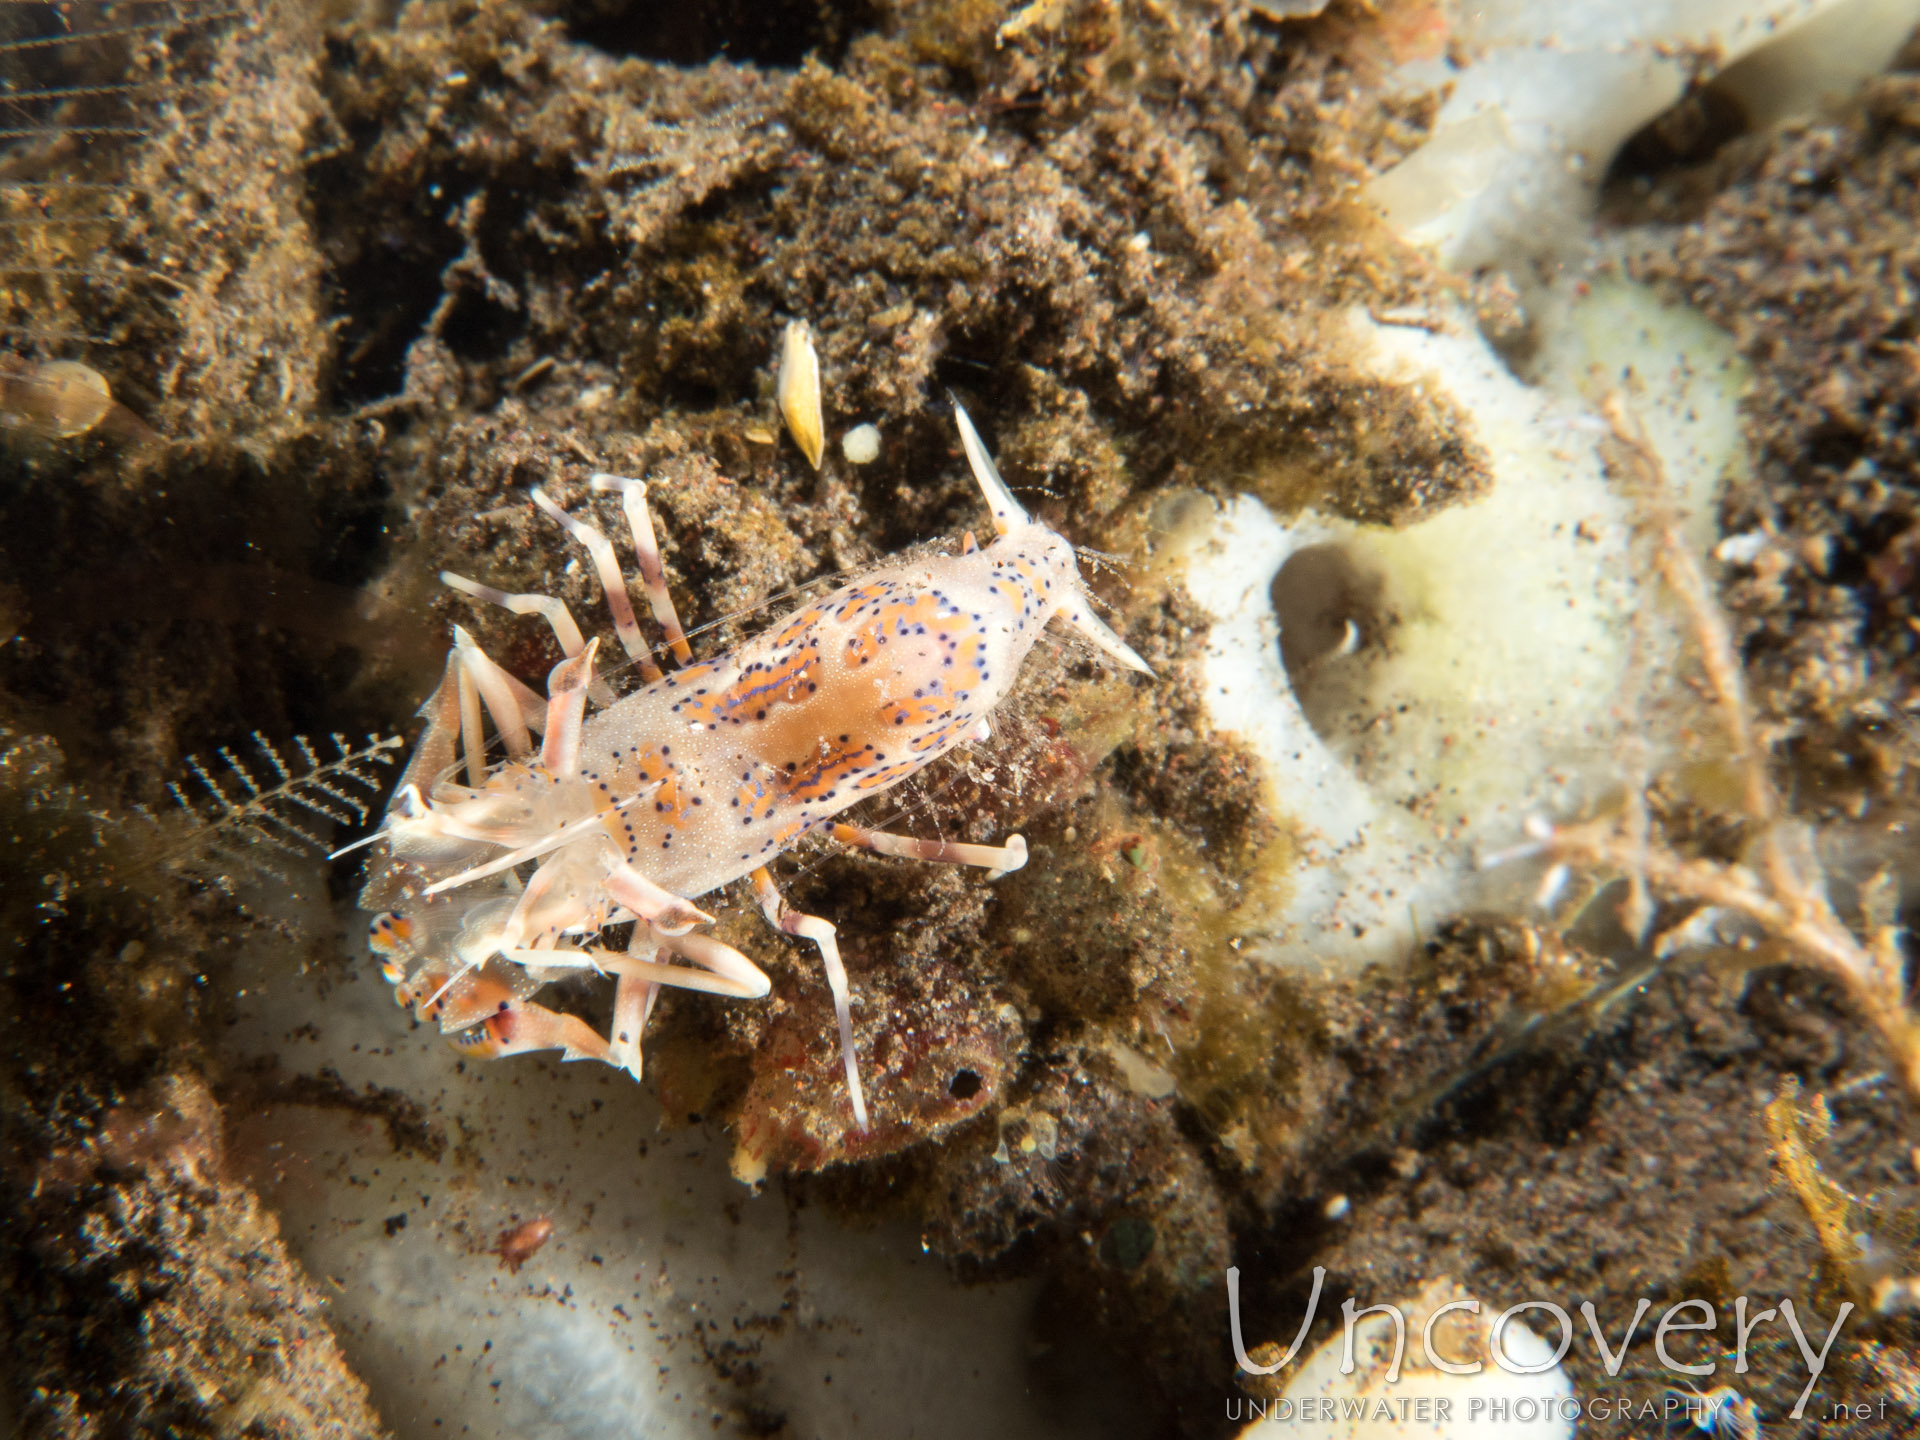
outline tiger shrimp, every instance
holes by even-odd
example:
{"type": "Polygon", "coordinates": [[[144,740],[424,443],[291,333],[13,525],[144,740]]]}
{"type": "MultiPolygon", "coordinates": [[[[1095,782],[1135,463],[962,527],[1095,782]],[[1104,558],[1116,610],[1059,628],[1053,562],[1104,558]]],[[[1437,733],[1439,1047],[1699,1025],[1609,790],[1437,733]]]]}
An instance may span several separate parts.
{"type": "Polygon", "coordinates": [[[699,929],[713,918],[694,901],[745,877],[770,925],[817,946],[833,1002],[853,1122],[867,1130],[847,979],[831,921],[789,907],[767,865],[810,833],[880,854],[1012,872],[1026,863],[1027,845],[1017,833],[998,846],[916,839],[835,820],[848,807],[889,790],[956,747],[988,738],[989,720],[1048,622],[1058,618],[1123,667],[1151,676],[1149,666],[1094,612],[1071,545],[1018,504],[957,401],[955,423],[998,537],[983,549],[969,531],[957,552],[886,565],[795,611],[731,653],[696,662],[668,592],[642,481],[596,473],[592,489],[620,495],[650,610],[678,667],[665,674],[643,634],[611,541],[535,488],[531,499],[585,550],[603,588],[618,640],[644,679],[640,688],[617,700],[563,600],[502,592],[448,572],[442,581],[472,597],[546,620],[566,657],[550,673],[545,700],[501,668],[458,626],[442,681],[421,712],[427,725],[376,837],[386,852],[360,902],[375,911],[371,939],[398,1000],[469,1053],[492,1058],[551,1048],[641,1074],[641,1034],[662,986],[743,999],[765,998],[771,981],[745,954],[699,929]],[[532,1000],[545,983],[582,969],[616,978],[610,1033],[532,1000]],[[605,929],[631,921],[631,938],[620,952],[595,941],[605,929]],[[505,758],[488,762],[489,721],[505,758]]]}

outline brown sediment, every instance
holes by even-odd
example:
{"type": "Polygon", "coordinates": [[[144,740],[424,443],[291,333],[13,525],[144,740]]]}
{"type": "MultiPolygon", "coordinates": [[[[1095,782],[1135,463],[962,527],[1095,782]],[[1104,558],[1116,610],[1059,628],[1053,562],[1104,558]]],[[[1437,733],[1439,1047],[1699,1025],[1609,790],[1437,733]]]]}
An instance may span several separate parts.
{"type": "Polygon", "coordinates": [[[1920,445],[1914,426],[1920,394],[1909,280],[1920,208],[1920,76],[1898,72],[1873,82],[1847,115],[1807,121],[1736,146],[1716,167],[1718,186],[1698,218],[1638,250],[1632,269],[1698,307],[1732,333],[1754,374],[1744,413],[1754,473],[1728,496],[1722,528],[1730,535],[1762,530],[1770,540],[1753,561],[1730,570],[1724,592],[1761,703],[1783,722],[1816,721],[1823,729],[1808,750],[1833,748],[1858,755],[1877,728],[1873,702],[1905,708],[1920,702],[1920,445]]]}
{"type": "Polygon", "coordinates": [[[9,1161],[11,1207],[6,1306],[14,1343],[34,1358],[37,1383],[24,1415],[28,1434],[71,1436],[116,1434],[231,1435],[255,1433],[345,1440],[386,1435],[362,1381],[349,1369],[325,1320],[326,1300],[287,1253],[276,1220],[251,1189],[224,1176],[219,1105],[197,1076],[175,1073],[106,1110],[67,1146],[34,1156],[18,1131],[9,1161]]]}
{"type": "Polygon", "coordinates": [[[179,832],[101,810],[67,779],[58,749],[47,739],[0,731],[0,830],[5,833],[0,1076],[5,1102],[6,1164],[0,1168],[0,1198],[9,1219],[0,1255],[0,1311],[15,1342],[7,1378],[25,1436],[264,1433],[347,1437],[385,1434],[362,1383],[343,1360],[325,1320],[325,1301],[285,1249],[277,1222],[250,1188],[227,1175],[220,1106],[198,1071],[210,1061],[201,1039],[224,1000],[206,992],[207,974],[239,928],[233,913],[153,861],[179,832]]]}

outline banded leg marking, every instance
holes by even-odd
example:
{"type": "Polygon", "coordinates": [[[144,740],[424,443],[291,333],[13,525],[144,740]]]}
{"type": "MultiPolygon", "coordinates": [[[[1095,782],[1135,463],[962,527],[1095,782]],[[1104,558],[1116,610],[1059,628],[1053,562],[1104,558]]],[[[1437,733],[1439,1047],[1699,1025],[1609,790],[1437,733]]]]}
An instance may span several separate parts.
{"type": "Polygon", "coordinates": [[[602,531],[592,524],[570,515],[540,489],[536,488],[530,493],[536,505],[567,530],[572,537],[587,550],[600,582],[620,640],[627,653],[638,665],[645,680],[651,682],[660,679],[662,674],[637,624],[629,594],[611,543],[602,531]]]}
{"type": "Polygon", "coordinates": [[[768,922],[784,933],[813,941],[821,953],[840,1033],[844,1066],[856,1127],[864,1132],[870,1124],[858,1071],[850,1009],[850,986],[837,945],[836,927],[823,918],[792,910],[778,891],[764,866],[751,873],[756,897],[768,922]]]}
{"type": "Polygon", "coordinates": [[[564,660],[552,670],[549,680],[549,697],[541,758],[543,767],[552,776],[571,776],[578,767],[579,748],[587,695],[593,684],[593,662],[599,641],[597,637],[578,654],[564,660]]]}
{"type": "Polygon", "coordinates": [[[460,663],[463,738],[471,783],[476,789],[485,783],[484,752],[478,725],[478,705],[483,704],[511,759],[525,759],[532,753],[522,692],[541,711],[545,706],[524,686],[489,658],[462,626],[454,626],[455,653],[460,663]]]}
{"type": "MultiPolygon", "coordinates": [[[[564,600],[539,594],[505,592],[444,569],[438,576],[442,583],[475,599],[499,606],[519,615],[538,614],[547,621],[566,658],[576,658],[586,646],[581,631],[564,600]]],[[[594,702],[602,707],[612,704],[616,696],[604,680],[595,679],[589,693],[594,702]]]]}
{"type": "Polygon", "coordinates": [[[675,657],[684,666],[692,661],[692,652],[666,583],[663,566],[646,499],[648,491],[645,481],[604,473],[595,473],[590,479],[591,488],[598,493],[619,492],[632,536],[636,556],[653,615],[662,628],[675,657]]]}
{"type": "Polygon", "coordinates": [[[1017,834],[1009,836],[1003,846],[987,846],[977,844],[918,839],[871,830],[843,823],[835,823],[831,828],[832,837],[840,844],[886,855],[930,862],[961,864],[982,868],[997,876],[1021,869],[1030,857],[1024,837],[1017,834]]]}

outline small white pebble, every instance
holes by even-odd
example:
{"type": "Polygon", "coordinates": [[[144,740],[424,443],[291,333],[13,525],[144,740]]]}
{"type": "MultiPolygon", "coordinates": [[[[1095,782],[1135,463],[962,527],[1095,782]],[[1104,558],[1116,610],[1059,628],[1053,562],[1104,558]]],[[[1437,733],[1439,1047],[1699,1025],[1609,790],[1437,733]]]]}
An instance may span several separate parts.
{"type": "Polygon", "coordinates": [[[879,452],[881,435],[877,427],[871,424],[861,424],[846,432],[841,440],[841,448],[847,461],[855,465],[865,465],[875,460],[879,452]]]}
{"type": "Polygon", "coordinates": [[[1165,1099],[1177,1091],[1177,1081],[1173,1075],[1130,1047],[1118,1041],[1110,1040],[1105,1048],[1121,1073],[1122,1080],[1133,1093],[1148,1099],[1165,1099]]]}
{"type": "Polygon", "coordinates": [[[1339,1221],[1347,1218],[1351,1211],[1351,1201],[1346,1194],[1338,1194],[1327,1200],[1323,1207],[1323,1217],[1329,1221],[1339,1221]]]}
{"type": "Polygon", "coordinates": [[[1769,538],[1765,532],[1756,530],[1728,537],[1720,542],[1714,549],[1714,557],[1724,563],[1750,566],[1767,544],[1769,538]]]}

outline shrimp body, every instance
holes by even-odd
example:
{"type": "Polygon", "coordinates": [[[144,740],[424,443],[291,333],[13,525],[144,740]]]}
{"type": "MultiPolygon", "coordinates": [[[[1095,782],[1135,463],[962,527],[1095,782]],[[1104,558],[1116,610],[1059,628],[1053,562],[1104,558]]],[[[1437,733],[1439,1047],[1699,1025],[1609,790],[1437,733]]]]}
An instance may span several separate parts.
{"type": "MultiPolygon", "coordinates": [[[[667,675],[586,721],[572,803],[598,805],[609,852],[627,860],[668,890],[693,899],[750,874],[835,814],[888,789],[980,733],[983,721],[1006,694],[1047,618],[1043,596],[1073,573],[1072,553],[1060,537],[1044,531],[1045,545],[1004,538],[986,550],[886,570],[810,605],[732,654],[667,675]],[[645,791],[641,804],[616,810],[617,799],[645,791]]],[[[552,781],[534,768],[532,788],[552,781]]]]}
{"type": "Polygon", "coordinates": [[[1070,544],[1017,506],[958,406],[962,439],[1001,532],[991,546],[888,565],[796,611],[731,653],[695,663],[666,595],[639,482],[596,476],[596,488],[623,489],[649,597],[682,667],[661,675],[638,632],[605,536],[550,506],[596,559],[622,641],[652,679],[587,716],[594,654],[558,601],[501,594],[451,576],[468,593],[547,615],[569,658],[554,670],[545,707],[458,632],[446,679],[426,710],[430,723],[382,830],[388,857],[362,901],[382,911],[374,940],[401,999],[479,1054],[550,1048],[639,1070],[639,1032],[662,983],[753,999],[767,994],[768,980],[743,954],[696,930],[709,917],[691,902],[748,876],[770,922],[819,944],[835,1000],[855,1122],[865,1128],[845,980],[830,923],[787,909],[765,867],[806,835],[824,829],[840,842],[886,853],[1012,870],[1027,859],[1020,836],[999,847],[913,840],[832,822],[841,811],[900,783],[955,747],[987,738],[989,720],[1048,621],[1060,617],[1129,668],[1147,668],[1091,611],[1070,544]],[[618,976],[612,1037],[530,1002],[540,984],[575,967],[618,976]],[[624,954],[579,943],[629,919],[636,925],[624,954]],[[508,754],[504,763],[485,765],[479,731],[484,706],[508,754]],[[467,785],[453,782],[455,738],[465,742],[467,785]],[[527,732],[545,732],[537,753],[527,732]]]}

